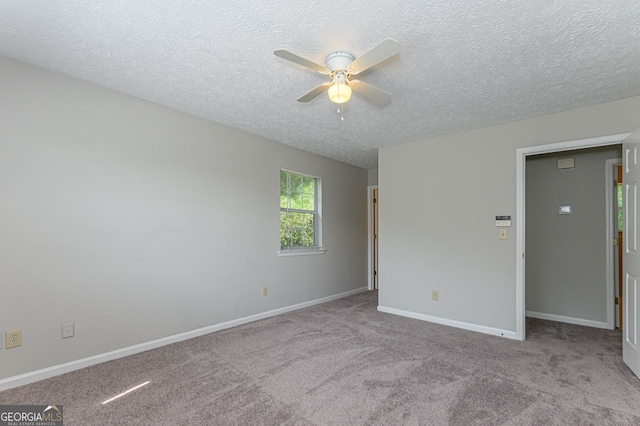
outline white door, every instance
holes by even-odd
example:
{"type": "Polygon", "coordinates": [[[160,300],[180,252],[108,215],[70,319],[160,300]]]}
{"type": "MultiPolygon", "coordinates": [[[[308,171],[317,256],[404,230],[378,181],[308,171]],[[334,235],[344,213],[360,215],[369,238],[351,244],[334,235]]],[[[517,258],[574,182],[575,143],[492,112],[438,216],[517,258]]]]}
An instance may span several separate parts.
{"type": "Polygon", "coordinates": [[[638,227],[638,215],[640,214],[638,202],[640,177],[639,151],[640,139],[640,128],[626,139],[623,145],[624,156],[623,163],[624,170],[623,183],[624,233],[623,242],[624,246],[623,263],[624,278],[623,295],[623,360],[636,375],[640,377],[640,343],[638,338],[640,299],[640,290],[638,282],[640,278],[640,253],[638,249],[638,238],[640,234],[638,227]]]}

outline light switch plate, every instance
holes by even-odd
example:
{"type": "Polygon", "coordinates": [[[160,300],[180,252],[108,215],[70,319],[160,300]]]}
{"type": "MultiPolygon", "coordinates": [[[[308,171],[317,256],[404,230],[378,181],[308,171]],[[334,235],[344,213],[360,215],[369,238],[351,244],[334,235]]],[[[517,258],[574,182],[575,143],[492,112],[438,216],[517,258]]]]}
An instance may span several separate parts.
{"type": "Polygon", "coordinates": [[[62,338],[69,338],[74,336],[74,324],[75,323],[71,322],[70,323],[66,323],[62,324],[62,338]]]}
{"type": "Polygon", "coordinates": [[[568,215],[572,214],[573,210],[572,211],[572,206],[560,206],[559,209],[559,214],[562,215],[568,215]]]}
{"type": "Polygon", "coordinates": [[[499,232],[499,240],[507,240],[508,238],[508,230],[506,229],[500,229],[499,232]]]}

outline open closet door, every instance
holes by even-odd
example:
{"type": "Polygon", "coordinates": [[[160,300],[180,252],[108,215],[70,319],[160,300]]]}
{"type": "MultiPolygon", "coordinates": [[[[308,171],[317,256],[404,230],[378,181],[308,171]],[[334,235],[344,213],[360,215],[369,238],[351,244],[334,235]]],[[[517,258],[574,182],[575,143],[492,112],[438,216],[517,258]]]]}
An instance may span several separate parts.
{"type": "Polygon", "coordinates": [[[638,204],[640,176],[640,154],[639,150],[640,140],[640,129],[638,129],[625,140],[623,146],[624,157],[623,161],[624,183],[623,201],[624,217],[624,233],[623,242],[624,246],[623,261],[624,280],[623,285],[623,360],[636,375],[640,377],[640,352],[639,331],[640,287],[639,283],[640,277],[640,254],[638,246],[639,231],[638,226],[639,205],[638,204]]]}

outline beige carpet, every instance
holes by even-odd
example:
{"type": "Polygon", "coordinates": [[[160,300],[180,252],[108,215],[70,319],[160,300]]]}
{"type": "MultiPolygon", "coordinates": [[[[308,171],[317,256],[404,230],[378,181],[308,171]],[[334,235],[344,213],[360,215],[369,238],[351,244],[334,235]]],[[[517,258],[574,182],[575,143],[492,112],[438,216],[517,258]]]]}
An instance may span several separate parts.
{"type": "Polygon", "coordinates": [[[376,312],[376,292],[369,292],[128,357],[1,393],[0,404],[63,404],[66,425],[408,425],[640,425],[640,382],[621,361],[621,333],[532,319],[526,324],[530,334],[524,343],[376,312]],[[103,401],[147,380],[146,386],[104,406],[103,401]]]}

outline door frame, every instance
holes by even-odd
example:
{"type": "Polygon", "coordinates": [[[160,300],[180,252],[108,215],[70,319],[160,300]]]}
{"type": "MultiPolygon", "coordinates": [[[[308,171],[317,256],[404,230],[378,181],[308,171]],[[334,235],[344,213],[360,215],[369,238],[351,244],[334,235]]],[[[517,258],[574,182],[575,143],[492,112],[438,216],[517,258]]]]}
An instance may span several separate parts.
{"type": "Polygon", "coordinates": [[[373,206],[372,199],[372,194],[374,189],[378,189],[378,185],[368,185],[367,188],[367,215],[368,237],[368,261],[367,263],[368,267],[367,280],[368,286],[368,290],[373,290],[373,264],[372,260],[373,252],[373,245],[375,242],[373,241],[372,222],[372,210],[373,206]]]}
{"type": "Polygon", "coordinates": [[[520,148],[516,149],[516,248],[515,252],[516,258],[516,340],[525,340],[526,334],[525,275],[525,200],[526,156],[549,153],[618,144],[622,143],[631,133],[622,133],[613,135],[575,140],[520,148]]]}

